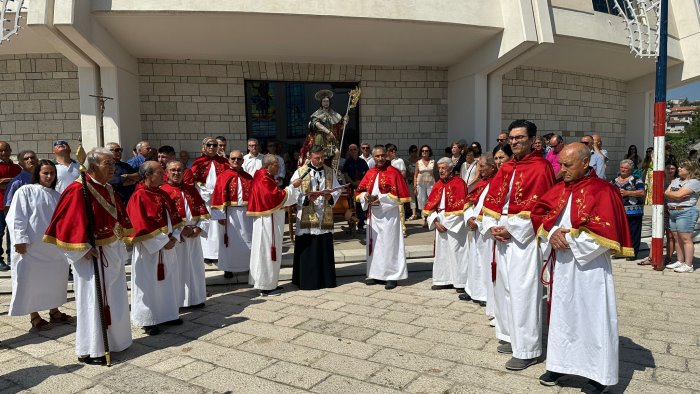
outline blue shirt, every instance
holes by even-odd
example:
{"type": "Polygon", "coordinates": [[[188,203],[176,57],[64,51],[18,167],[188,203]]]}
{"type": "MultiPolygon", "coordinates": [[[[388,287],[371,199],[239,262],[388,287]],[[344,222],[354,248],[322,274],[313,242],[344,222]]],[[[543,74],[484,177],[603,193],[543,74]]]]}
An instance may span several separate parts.
{"type": "Polygon", "coordinates": [[[144,163],[145,161],[145,157],[141,155],[138,155],[128,160],[127,162],[131,167],[137,171],[139,170],[140,165],[144,163]]]}
{"type": "Polygon", "coordinates": [[[4,206],[9,207],[11,203],[14,194],[18,188],[26,184],[30,183],[32,178],[32,174],[26,171],[22,171],[22,172],[13,178],[7,185],[4,197],[4,206]]]}
{"type": "MultiPolygon", "coordinates": [[[[622,197],[622,199],[626,214],[632,216],[638,216],[643,215],[645,197],[631,197],[622,197]]],[[[633,175],[626,180],[622,180],[618,177],[610,182],[620,189],[630,191],[645,190],[644,182],[639,178],[638,178],[633,175]]]]}
{"type": "Polygon", "coordinates": [[[588,164],[593,167],[596,173],[599,178],[605,179],[605,157],[595,151],[591,151],[590,163],[588,164]]]}

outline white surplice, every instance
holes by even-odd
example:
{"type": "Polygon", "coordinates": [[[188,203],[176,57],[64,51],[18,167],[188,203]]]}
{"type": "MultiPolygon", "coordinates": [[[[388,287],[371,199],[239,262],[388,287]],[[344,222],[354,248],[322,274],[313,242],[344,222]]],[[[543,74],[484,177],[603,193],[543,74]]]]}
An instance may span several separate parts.
{"type": "MultiPolygon", "coordinates": [[[[216,222],[210,224],[207,237],[201,239],[202,250],[204,259],[218,260],[219,242],[219,238],[222,237],[223,227],[216,222]]],[[[196,185],[200,195],[204,201],[209,212],[211,212],[212,195],[216,182],[217,177],[214,160],[210,164],[210,168],[205,183],[196,185]]]]}
{"type": "MultiPolygon", "coordinates": [[[[135,243],[133,249],[131,284],[131,318],[134,325],[138,327],[150,326],[178,319],[179,315],[178,283],[179,277],[179,265],[175,247],[169,250],[163,248],[169,241],[168,234],[159,233],[149,239],[135,243]],[[163,281],[157,280],[157,268],[160,257],[164,265],[165,276],[163,281]]],[[[168,228],[168,232],[178,239],[180,238],[180,229],[173,231],[170,216],[166,210],[168,228]]]]}
{"type": "MultiPolygon", "coordinates": [[[[469,256],[467,264],[467,283],[465,288],[470,297],[474,300],[487,302],[487,308],[489,308],[488,301],[488,286],[493,292],[493,287],[491,283],[491,268],[493,239],[490,234],[486,235],[482,234],[478,228],[474,231],[468,229],[469,233],[468,244],[469,256]]],[[[472,218],[476,218],[483,206],[483,202],[489,190],[488,184],[481,193],[477,202],[473,207],[469,208],[465,211],[465,220],[472,218]]],[[[476,221],[477,227],[481,225],[480,221],[476,221]]]]}
{"type": "Polygon", "coordinates": [[[246,207],[243,200],[243,187],[240,179],[237,179],[238,184],[237,189],[237,206],[227,206],[223,211],[218,209],[211,209],[212,222],[225,219],[227,228],[220,231],[219,244],[219,258],[217,264],[218,268],[223,271],[236,272],[245,272],[250,270],[250,262],[253,227],[253,217],[246,215],[246,207]],[[225,240],[224,235],[227,231],[228,246],[225,245],[225,240]]]}
{"type": "MultiPolygon", "coordinates": [[[[575,239],[568,233],[565,237],[571,248],[557,250],[554,271],[546,364],[547,370],[560,373],[579,375],[593,380],[604,385],[615,385],[618,381],[619,345],[617,311],[610,253],[607,248],[599,245],[586,232],[581,232],[575,239]]],[[[570,212],[571,204],[571,196],[566,207],[557,220],[556,225],[549,232],[550,237],[558,228],[571,228],[570,212]]],[[[550,249],[547,240],[543,240],[542,249],[548,254],[550,249]]]]}
{"type": "Polygon", "coordinates": [[[454,215],[445,215],[445,189],[443,188],[441,199],[437,209],[427,217],[428,226],[430,230],[435,230],[435,254],[433,266],[433,285],[452,285],[456,288],[464,288],[467,281],[467,265],[468,253],[467,230],[465,226],[464,216],[462,214],[454,215]],[[436,220],[449,230],[443,233],[436,230],[436,220]]]}
{"type": "MultiPolygon", "coordinates": [[[[495,306],[494,283],[492,280],[492,264],[494,252],[494,239],[490,232],[484,229],[483,223],[479,220],[476,221],[478,229],[474,232],[475,258],[481,270],[480,276],[485,290],[487,304],[485,308],[485,313],[491,317],[495,317],[495,306]]],[[[484,191],[480,196],[477,205],[473,208],[474,216],[481,211],[485,197],[487,196],[490,185],[487,185],[484,191]]],[[[474,283],[473,286],[478,288],[478,284],[474,283]]]]}
{"type": "Polygon", "coordinates": [[[183,192],[181,192],[186,214],[184,218],[186,225],[195,226],[199,227],[202,231],[199,237],[183,238],[183,242],[178,242],[175,248],[178,261],[178,299],[181,307],[187,307],[204,303],[206,300],[206,290],[205,269],[202,263],[203,259],[202,248],[202,239],[206,238],[210,223],[209,219],[192,220],[192,216],[191,211],[183,192]]]}
{"type": "Polygon", "coordinates": [[[294,205],[298,199],[299,189],[291,186],[286,187],[286,196],[284,201],[280,208],[270,214],[254,217],[250,264],[249,284],[253,285],[255,289],[264,290],[274,290],[278,286],[279,272],[281,267],[282,253],[283,249],[282,245],[286,211],[283,207],[294,205]],[[273,237],[276,250],[276,259],[272,259],[271,248],[273,244],[273,237]]]}
{"type": "Polygon", "coordinates": [[[367,278],[386,281],[390,280],[394,281],[406,279],[408,275],[405,253],[404,240],[401,225],[401,212],[399,208],[403,204],[387,195],[379,192],[379,182],[376,178],[371,195],[378,196],[379,205],[370,206],[365,198],[366,192],[360,194],[359,198],[363,210],[369,210],[367,214],[370,225],[367,229],[367,278]],[[372,250],[370,255],[370,236],[372,240],[372,250]]]}
{"type": "Polygon", "coordinates": [[[482,221],[484,233],[495,226],[504,226],[513,238],[505,242],[496,242],[497,276],[495,286],[495,295],[496,335],[498,339],[511,343],[514,358],[529,359],[539,357],[542,351],[541,336],[541,317],[543,288],[540,281],[540,271],[542,264],[542,259],[531,221],[516,215],[508,217],[508,203],[516,175],[514,171],[510,184],[500,220],[484,215],[482,221]]]}
{"type": "Polygon", "coordinates": [[[9,316],[21,316],[62,306],[67,300],[68,263],[60,250],[55,245],[42,242],[43,236],[50,223],[60,195],[58,191],[36,184],[19,187],[14,195],[6,217],[7,226],[12,246],[11,257],[12,296],[8,312],[9,316]],[[23,254],[16,253],[13,246],[18,244],[27,244],[27,251],[23,254]]]}

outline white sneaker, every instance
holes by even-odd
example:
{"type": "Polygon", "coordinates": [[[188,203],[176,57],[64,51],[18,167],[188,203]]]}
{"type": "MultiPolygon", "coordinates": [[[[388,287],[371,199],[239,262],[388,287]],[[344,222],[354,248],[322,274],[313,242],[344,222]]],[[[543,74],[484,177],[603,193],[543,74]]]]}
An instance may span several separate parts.
{"type": "Polygon", "coordinates": [[[681,273],[690,273],[694,272],[694,268],[693,267],[686,264],[681,264],[681,266],[677,268],[674,269],[674,272],[681,273]]]}
{"type": "Polygon", "coordinates": [[[679,261],[676,262],[671,264],[666,265],[665,268],[668,269],[674,269],[678,268],[682,265],[685,265],[679,261]]]}

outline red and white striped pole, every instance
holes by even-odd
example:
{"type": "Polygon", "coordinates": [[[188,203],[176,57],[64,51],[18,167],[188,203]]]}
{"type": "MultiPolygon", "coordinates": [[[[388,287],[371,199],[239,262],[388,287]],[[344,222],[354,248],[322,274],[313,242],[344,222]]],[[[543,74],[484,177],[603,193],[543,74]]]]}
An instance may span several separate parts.
{"type": "Polygon", "coordinates": [[[654,118],[653,186],[652,195],[652,239],[650,256],[654,270],[664,271],[663,247],[664,227],[663,223],[664,189],[665,140],[666,109],[667,55],[668,0],[661,0],[660,7],[659,30],[659,51],[656,63],[656,74],[654,118]]]}

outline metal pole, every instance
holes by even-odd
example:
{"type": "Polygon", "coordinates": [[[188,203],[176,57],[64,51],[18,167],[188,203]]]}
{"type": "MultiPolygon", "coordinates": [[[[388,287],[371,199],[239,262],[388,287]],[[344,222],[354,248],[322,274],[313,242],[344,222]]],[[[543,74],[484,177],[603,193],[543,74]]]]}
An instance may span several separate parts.
{"type": "Polygon", "coordinates": [[[667,65],[668,0],[661,0],[660,7],[659,34],[659,51],[656,63],[656,82],[655,89],[654,122],[653,182],[652,193],[652,228],[651,261],[654,270],[660,271],[664,270],[663,248],[664,226],[663,228],[664,182],[665,141],[666,99],[667,65]]]}

